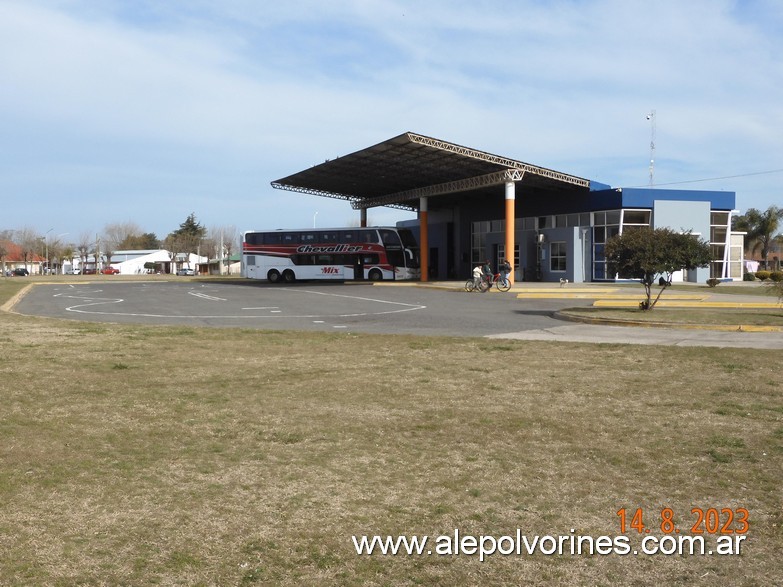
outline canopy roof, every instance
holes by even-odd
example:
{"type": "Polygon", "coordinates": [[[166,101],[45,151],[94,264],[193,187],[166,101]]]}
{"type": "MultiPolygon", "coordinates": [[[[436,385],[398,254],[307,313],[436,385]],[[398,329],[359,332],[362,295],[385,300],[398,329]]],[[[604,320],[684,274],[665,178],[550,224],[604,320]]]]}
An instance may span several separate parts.
{"type": "Polygon", "coordinates": [[[417,210],[421,196],[433,197],[429,202],[430,209],[451,206],[468,192],[474,197],[481,192],[498,193],[493,187],[509,181],[519,182],[523,193],[538,192],[589,191],[589,180],[409,132],[378,144],[318,165],[273,182],[275,188],[347,200],[357,209],[381,206],[417,210]]]}

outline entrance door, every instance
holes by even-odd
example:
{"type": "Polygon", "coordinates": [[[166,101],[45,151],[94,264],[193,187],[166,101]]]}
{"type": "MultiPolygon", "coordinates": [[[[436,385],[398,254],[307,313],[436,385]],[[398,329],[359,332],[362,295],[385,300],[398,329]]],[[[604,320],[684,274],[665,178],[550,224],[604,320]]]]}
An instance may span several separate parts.
{"type": "Polygon", "coordinates": [[[355,256],[354,261],[354,280],[364,280],[364,266],[363,257],[361,254],[355,256]]]}

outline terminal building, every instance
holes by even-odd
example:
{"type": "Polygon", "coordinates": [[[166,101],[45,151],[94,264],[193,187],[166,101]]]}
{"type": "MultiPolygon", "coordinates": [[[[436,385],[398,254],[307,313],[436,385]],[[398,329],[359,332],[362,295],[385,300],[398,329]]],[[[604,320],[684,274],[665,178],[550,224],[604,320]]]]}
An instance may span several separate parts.
{"type": "Polygon", "coordinates": [[[704,283],[710,277],[727,280],[743,278],[743,234],[731,232],[731,216],[735,209],[735,192],[654,189],[650,188],[613,188],[605,184],[410,132],[336,159],[332,159],[271,183],[275,188],[345,200],[359,212],[361,226],[367,226],[367,209],[383,205],[416,212],[418,219],[399,223],[414,229],[419,240],[423,280],[468,278],[474,265],[489,259],[494,267],[506,257],[514,264],[514,281],[560,281],[581,282],[617,280],[607,269],[603,246],[609,238],[629,228],[643,226],[689,232],[709,242],[714,255],[709,267],[675,276],[675,280],[704,283]]]}

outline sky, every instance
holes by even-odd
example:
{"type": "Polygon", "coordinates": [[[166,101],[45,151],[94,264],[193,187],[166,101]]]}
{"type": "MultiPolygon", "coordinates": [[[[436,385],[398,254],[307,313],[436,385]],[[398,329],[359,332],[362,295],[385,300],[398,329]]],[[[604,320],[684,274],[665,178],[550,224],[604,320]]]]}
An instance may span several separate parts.
{"type": "MultiPolygon", "coordinates": [[[[250,230],[357,225],[359,214],[345,201],[272,189],[271,181],[410,131],[619,187],[648,187],[652,153],[656,188],[734,191],[738,210],[783,205],[783,3],[778,0],[495,0],[166,0],[0,0],[0,230],[30,229],[75,242],[80,235],[101,233],[107,224],[131,222],[163,239],[192,213],[203,226],[250,230]]],[[[369,211],[369,223],[381,225],[415,217],[410,212],[378,207],[369,211]]]]}

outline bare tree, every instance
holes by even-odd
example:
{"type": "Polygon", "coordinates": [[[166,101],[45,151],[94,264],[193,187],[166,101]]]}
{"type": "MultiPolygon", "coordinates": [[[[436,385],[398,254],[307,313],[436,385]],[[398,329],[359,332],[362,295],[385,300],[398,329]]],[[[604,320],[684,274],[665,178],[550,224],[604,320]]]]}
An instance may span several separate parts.
{"type": "Polygon", "coordinates": [[[125,248],[125,244],[142,236],[143,231],[139,225],[131,221],[107,224],[103,230],[103,240],[104,246],[112,251],[125,248]]]}
{"type": "Polygon", "coordinates": [[[2,240],[0,240],[0,275],[5,276],[6,274],[5,259],[8,254],[8,250],[2,240]]]}
{"type": "Polygon", "coordinates": [[[40,249],[43,237],[38,234],[36,230],[29,227],[26,227],[17,232],[17,244],[20,246],[25,268],[29,270],[28,263],[29,261],[31,264],[36,254],[40,249]]]}
{"type": "Polygon", "coordinates": [[[208,238],[212,250],[210,253],[210,257],[220,260],[220,272],[223,273],[224,262],[226,267],[230,267],[230,258],[239,248],[239,232],[235,225],[224,225],[210,227],[208,238]]]}
{"type": "Polygon", "coordinates": [[[90,233],[85,231],[85,232],[80,233],[77,248],[79,254],[82,273],[86,266],[89,253],[92,249],[93,243],[92,238],[90,233]]]}

